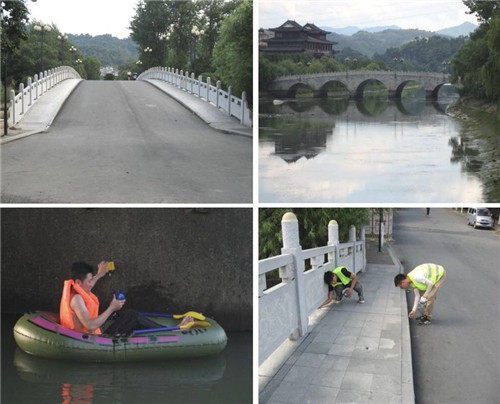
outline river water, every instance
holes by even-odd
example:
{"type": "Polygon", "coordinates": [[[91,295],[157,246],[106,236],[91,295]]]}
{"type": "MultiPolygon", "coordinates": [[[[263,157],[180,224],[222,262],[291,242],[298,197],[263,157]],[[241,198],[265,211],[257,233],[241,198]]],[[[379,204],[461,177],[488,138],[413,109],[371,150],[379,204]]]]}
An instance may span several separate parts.
{"type": "Polygon", "coordinates": [[[2,315],[1,374],[1,404],[36,403],[135,403],[252,403],[252,332],[228,333],[228,344],[224,351],[217,356],[197,359],[141,363],[117,364],[86,364],[44,359],[31,356],[18,349],[11,332],[17,317],[2,315]]]}
{"type": "Polygon", "coordinates": [[[463,136],[463,122],[443,113],[452,99],[441,99],[437,103],[420,98],[400,101],[369,99],[358,101],[343,99],[307,99],[287,100],[277,105],[270,99],[262,99],[259,105],[259,194],[261,203],[471,203],[486,202],[484,186],[480,176],[480,163],[475,160],[477,152],[469,148],[463,136]]]}

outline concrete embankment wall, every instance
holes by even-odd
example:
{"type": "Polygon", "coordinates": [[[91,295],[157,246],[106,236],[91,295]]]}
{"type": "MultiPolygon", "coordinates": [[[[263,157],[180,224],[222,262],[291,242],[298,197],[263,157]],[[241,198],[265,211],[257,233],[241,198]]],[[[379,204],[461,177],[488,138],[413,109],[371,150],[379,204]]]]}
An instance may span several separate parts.
{"type": "Polygon", "coordinates": [[[116,272],[99,281],[93,291],[100,298],[102,311],[106,308],[114,292],[121,288],[125,289],[127,302],[125,307],[141,310],[170,313],[183,313],[189,310],[196,310],[216,319],[228,330],[250,330],[252,326],[252,209],[94,208],[6,208],[1,211],[2,260],[1,271],[2,313],[21,313],[31,310],[58,311],[63,281],[69,278],[71,263],[84,260],[95,267],[102,260],[115,260],[116,272]]]}

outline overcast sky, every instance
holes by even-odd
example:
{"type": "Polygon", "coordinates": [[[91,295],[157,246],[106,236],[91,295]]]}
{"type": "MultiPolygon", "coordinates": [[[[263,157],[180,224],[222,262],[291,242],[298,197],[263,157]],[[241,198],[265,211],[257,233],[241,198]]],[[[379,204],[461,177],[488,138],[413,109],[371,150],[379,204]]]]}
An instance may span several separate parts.
{"type": "Polygon", "coordinates": [[[35,2],[27,1],[28,8],[30,9],[30,20],[35,19],[47,23],[54,23],[62,33],[81,34],[89,34],[93,35],[108,34],[121,38],[129,37],[130,33],[128,27],[132,18],[135,14],[135,10],[138,0],[38,0],[35,2]]]}
{"type": "Polygon", "coordinates": [[[469,10],[461,0],[314,0],[308,1],[298,0],[259,0],[259,28],[276,28],[289,19],[294,20],[303,25],[309,22],[319,26],[342,28],[348,26],[356,26],[360,28],[394,25],[407,29],[416,28],[429,31],[433,31],[458,25],[467,21],[477,24],[475,16],[464,13],[469,10]]]}
{"type": "MultiPolygon", "coordinates": [[[[397,25],[403,28],[416,28],[433,31],[461,24],[466,21],[477,23],[475,16],[466,14],[467,9],[460,0],[292,0],[259,0],[259,18],[258,27],[271,28],[277,27],[288,19],[292,19],[301,24],[311,22],[321,26],[340,28],[353,25],[361,28],[385,25],[397,25]]],[[[29,17],[46,23],[54,23],[62,33],[99,35],[108,34],[121,38],[129,37],[130,33],[128,27],[135,11],[138,0],[38,0],[35,2],[27,1],[31,13],[29,17]]]]}

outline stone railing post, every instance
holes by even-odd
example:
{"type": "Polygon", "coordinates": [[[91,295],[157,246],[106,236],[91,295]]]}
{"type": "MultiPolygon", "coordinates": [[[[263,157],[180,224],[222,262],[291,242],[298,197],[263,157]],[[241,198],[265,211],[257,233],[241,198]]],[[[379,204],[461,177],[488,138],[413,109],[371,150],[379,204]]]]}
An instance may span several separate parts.
{"type": "Polygon", "coordinates": [[[245,117],[245,112],[247,108],[247,95],[246,91],[243,91],[242,94],[241,108],[240,115],[240,122],[243,126],[244,125],[245,117]]]}
{"type": "Polygon", "coordinates": [[[209,77],[207,77],[207,102],[210,102],[210,92],[211,82],[211,78],[209,77]]]}
{"type": "Polygon", "coordinates": [[[339,251],[338,247],[339,243],[339,231],[338,224],[335,220],[331,220],[328,225],[328,246],[335,246],[335,249],[333,253],[329,253],[329,261],[334,262],[334,267],[336,267],[339,260],[339,251]]]}
{"type": "Polygon", "coordinates": [[[203,82],[203,77],[204,76],[200,75],[198,77],[198,94],[197,94],[200,99],[201,97],[201,90],[203,82]]]}
{"type": "Polygon", "coordinates": [[[232,88],[230,85],[228,88],[227,94],[228,92],[228,116],[231,116],[231,107],[232,99],[231,101],[232,93],[232,88]]]}
{"type": "Polygon", "coordinates": [[[218,110],[219,106],[219,94],[221,87],[221,82],[219,79],[216,84],[216,92],[217,90],[216,97],[216,107],[218,110]]]}
{"type": "Polygon", "coordinates": [[[298,222],[296,217],[293,213],[289,212],[282,217],[282,231],[283,243],[282,254],[289,254],[293,256],[297,301],[298,305],[297,309],[298,327],[296,331],[289,337],[292,339],[296,339],[306,334],[308,329],[308,318],[306,308],[305,290],[303,277],[304,267],[304,261],[302,258],[302,250],[299,239],[298,222]]]}
{"type": "Polygon", "coordinates": [[[363,263],[362,268],[363,266],[363,271],[365,271],[367,262],[366,257],[366,228],[364,227],[362,227],[360,237],[360,241],[362,241],[363,259],[363,263]]]}
{"type": "Polygon", "coordinates": [[[27,82],[28,89],[29,93],[29,105],[31,106],[33,101],[32,92],[32,81],[31,77],[28,77],[27,82]]]}
{"type": "Polygon", "coordinates": [[[350,267],[351,272],[356,273],[356,227],[352,224],[349,228],[349,242],[352,243],[352,263],[351,269],[350,267]]]}
{"type": "Polygon", "coordinates": [[[35,92],[35,100],[37,100],[39,96],[38,82],[38,78],[37,74],[35,74],[33,80],[36,91],[35,92]]]}
{"type": "Polygon", "coordinates": [[[24,114],[25,110],[24,105],[25,100],[24,95],[24,84],[22,83],[19,84],[19,89],[21,105],[21,111],[20,113],[21,115],[24,114]]]}
{"type": "MultiPolygon", "coordinates": [[[[10,120],[12,126],[13,124],[14,126],[16,117],[15,98],[15,92],[14,90],[10,90],[9,92],[10,110],[10,120]]],[[[8,119],[7,123],[3,123],[8,125],[8,119]]]]}

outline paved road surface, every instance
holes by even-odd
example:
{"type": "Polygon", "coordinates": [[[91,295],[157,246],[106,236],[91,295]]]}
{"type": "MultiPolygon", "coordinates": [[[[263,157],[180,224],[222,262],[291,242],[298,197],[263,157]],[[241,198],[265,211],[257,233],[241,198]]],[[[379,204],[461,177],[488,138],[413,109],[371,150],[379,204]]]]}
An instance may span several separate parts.
{"type": "Polygon", "coordinates": [[[252,139],[220,133],[212,129],[174,100],[145,82],[128,82],[84,81],[70,96],[48,133],[34,136],[2,146],[2,202],[91,203],[252,203],[252,139]]]}
{"type": "MultiPolygon", "coordinates": [[[[500,237],[491,230],[476,230],[466,225],[465,216],[449,209],[431,209],[429,218],[425,214],[425,209],[403,209],[397,211],[394,229],[394,248],[407,272],[421,263],[432,262],[442,264],[447,272],[447,279],[440,290],[433,312],[433,323],[428,326],[419,326],[411,320],[411,332],[416,402],[428,404],[467,403],[497,403],[500,396],[500,292],[500,237]]],[[[413,292],[408,299],[413,304],[413,292]]]]}

